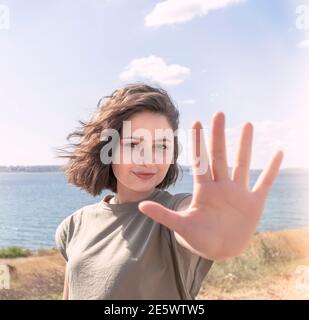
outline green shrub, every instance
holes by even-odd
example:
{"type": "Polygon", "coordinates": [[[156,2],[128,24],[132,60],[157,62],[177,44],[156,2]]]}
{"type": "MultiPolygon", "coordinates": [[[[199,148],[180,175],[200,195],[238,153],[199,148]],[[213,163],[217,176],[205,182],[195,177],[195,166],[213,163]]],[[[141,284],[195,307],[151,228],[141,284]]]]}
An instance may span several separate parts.
{"type": "Polygon", "coordinates": [[[30,256],[33,254],[31,250],[16,246],[11,246],[9,247],[0,249],[0,258],[9,258],[26,257],[30,256]]]}

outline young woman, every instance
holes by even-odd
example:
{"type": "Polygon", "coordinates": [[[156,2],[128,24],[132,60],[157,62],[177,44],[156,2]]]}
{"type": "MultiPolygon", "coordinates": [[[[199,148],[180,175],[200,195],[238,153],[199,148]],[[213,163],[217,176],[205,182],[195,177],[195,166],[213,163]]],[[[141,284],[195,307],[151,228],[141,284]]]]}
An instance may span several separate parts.
{"type": "Polygon", "coordinates": [[[106,190],[113,191],[98,202],[82,207],[64,219],[58,226],[55,236],[56,244],[66,261],[65,281],[63,299],[195,299],[203,281],[215,260],[221,260],[239,255],[243,252],[255,230],[264,208],[267,196],[278,173],[283,156],[282,151],[278,151],[261,174],[252,190],[249,189],[249,175],[253,130],[251,123],[246,123],[242,129],[235,165],[230,176],[228,171],[224,130],[225,124],[224,113],[217,112],[212,119],[209,162],[200,121],[195,121],[191,129],[196,133],[191,135],[193,146],[192,158],[193,192],[172,194],[165,189],[176,182],[180,168],[177,163],[179,149],[177,133],[169,137],[161,134],[167,130],[177,132],[180,113],[165,90],[137,82],[118,89],[100,101],[95,113],[87,123],[79,121],[83,126],[68,137],[78,137],[79,141],[70,145],[74,148],[63,156],[69,158],[64,170],[68,181],[95,196],[106,190]],[[102,132],[112,128],[118,135],[118,139],[109,141],[102,132]],[[141,137],[134,134],[145,129],[148,134],[141,137]],[[145,150],[152,150],[151,155],[145,160],[145,150]],[[124,130],[126,122],[130,124],[131,131],[124,130]],[[105,162],[108,157],[113,160],[109,163],[105,162]],[[108,144],[114,147],[106,151],[108,144]],[[205,170],[200,169],[206,164],[205,170]]]}

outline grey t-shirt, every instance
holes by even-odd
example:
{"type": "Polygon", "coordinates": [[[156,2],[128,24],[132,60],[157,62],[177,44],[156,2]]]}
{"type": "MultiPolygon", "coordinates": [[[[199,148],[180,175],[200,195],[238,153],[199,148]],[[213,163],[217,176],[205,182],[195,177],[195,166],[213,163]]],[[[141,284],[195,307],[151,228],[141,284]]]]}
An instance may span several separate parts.
{"type": "MultiPolygon", "coordinates": [[[[108,202],[112,195],[107,195],[99,202],[82,207],[64,219],[59,225],[55,234],[56,246],[60,251],[67,262],[67,266],[69,289],[69,299],[87,300],[95,299],[175,299],[194,300],[200,289],[202,282],[214,262],[193,253],[179,244],[176,239],[173,231],[145,215],[138,210],[138,202],[134,202],[119,204],[112,204],[108,202]]],[[[144,199],[155,201],[170,209],[176,210],[179,203],[185,198],[192,195],[191,193],[180,193],[173,195],[167,191],[156,188],[151,195],[144,199]]]]}

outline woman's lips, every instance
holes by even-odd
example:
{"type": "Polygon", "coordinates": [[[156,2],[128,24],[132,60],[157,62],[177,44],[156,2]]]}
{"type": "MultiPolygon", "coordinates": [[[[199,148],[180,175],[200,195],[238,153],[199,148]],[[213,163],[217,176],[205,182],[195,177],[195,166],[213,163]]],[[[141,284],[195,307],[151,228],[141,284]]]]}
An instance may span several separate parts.
{"type": "Polygon", "coordinates": [[[155,174],[150,174],[146,173],[148,174],[142,173],[137,173],[133,172],[133,174],[137,176],[139,178],[145,180],[147,180],[153,177],[155,174]]]}

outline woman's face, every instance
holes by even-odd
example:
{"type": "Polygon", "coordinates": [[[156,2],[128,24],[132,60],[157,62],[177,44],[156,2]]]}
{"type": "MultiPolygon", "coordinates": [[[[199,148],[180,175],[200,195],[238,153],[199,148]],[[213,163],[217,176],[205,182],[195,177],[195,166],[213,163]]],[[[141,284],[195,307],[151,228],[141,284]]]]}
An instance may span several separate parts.
{"type": "Polygon", "coordinates": [[[143,192],[150,191],[164,180],[170,165],[173,160],[173,131],[165,116],[161,114],[146,111],[132,115],[123,126],[122,132],[117,151],[119,152],[119,163],[112,162],[112,168],[117,181],[118,188],[127,189],[138,192],[143,192]],[[144,173],[150,175],[141,175],[144,173]]]}

